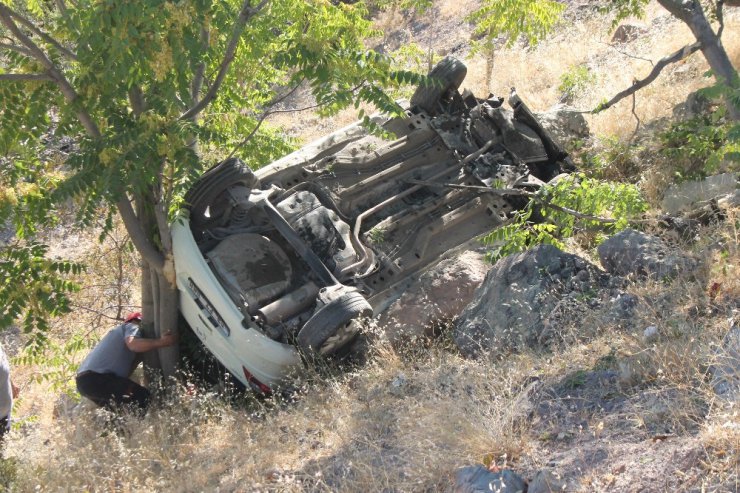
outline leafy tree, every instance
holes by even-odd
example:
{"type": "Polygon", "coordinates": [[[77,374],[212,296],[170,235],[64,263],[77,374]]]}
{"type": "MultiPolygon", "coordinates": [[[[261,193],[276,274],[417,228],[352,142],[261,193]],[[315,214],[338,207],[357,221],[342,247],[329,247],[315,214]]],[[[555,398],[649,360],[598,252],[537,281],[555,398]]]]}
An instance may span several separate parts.
{"type": "Polygon", "coordinates": [[[78,264],[65,261],[50,260],[46,257],[47,247],[41,244],[32,242],[24,245],[15,244],[0,251],[0,326],[8,326],[17,320],[21,320],[21,326],[24,332],[31,334],[30,345],[32,352],[36,352],[46,343],[46,332],[48,328],[48,316],[61,315],[70,311],[69,301],[66,295],[77,290],[78,286],[66,277],[70,274],[78,274],[82,267],[78,264]]]}
{"type": "MultiPolygon", "coordinates": [[[[68,294],[77,290],[78,286],[69,278],[80,273],[83,266],[76,263],[49,259],[47,254],[48,248],[34,239],[38,224],[54,225],[53,216],[48,214],[49,201],[44,192],[58,182],[60,175],[51,168],[39,168],[32,174],[21,162],[12,167],[9,161],[0,156],[0,235],[8,237],[7,241],[0,239],[0,330],[18,322],[23,331],[30,335],[29,346],[35,354],[45,343],[49,317],[70,312],[68,294]],[[13,240],[11,232],[14,228],[17,238],[13,240]],[[23,214],[14,214],[20,210],[23,214]]],[[[0,132],[0,136],[5,137],[15,135],[25,140],[30,130],[22,126],[16,127],[11,126],[4,132],[0,132]]],[[[0,113],[4,107],[18,102],[18,96],[12,95],[0,102],[0,113]]]]}
{"type": "MultiPolygon", "coordinates": [[[[22,180],[44,190],[40,197],[28,196],[10,206],[18,224],[38,224],[41,215],[53,213],[55,204],[71,200],[76,204],[78,225],[90,225],[102,212],[110,229],[114,213],[118,213],[142,259],[142,296],[144,324],[154,327],[155,334],[177,327],[177,296],[170,224],[189,186],[207,165],[203,156],[235,154],[255,168],[285,153],[289,146],[273,132],[265,131],[261,124],[274,107],[301,86],[307,87],[324,113],[332,113],[353,104],[370,103],[387,112],[401,111],[381,87],[392,87],[415,76],[390,70],[390,60],[365,48],[362,41],[372,33],[363,4],[348,4],[319,0],[55,0],[0,0],[0,146],[6,187],[17,187],[22,180]],[[40,157],[50,139],[73,136],[76,148],[66,161],[64,175],[41,186],[49,163],[40,157]]],[[[176,349],[160,349],[158,364],[167,376],[172,374],[177,360],[176,349]]]]}
{"type": "MultiPolygon", "coordinates": [[[[702,3],[698,0],[657,0],[661,6],[689,27],[696,41],[657,61],[649,75],[642,80],[636,80],[631,87],[621,92],[609,101],[601,104],[594,111],[600,111],[633,94],[653,81],[667,65],[683,59],[697,51],[701,51],[711,70],[725,99],[727,115],[734,121],[740,120],[740,78],[721,41],[724,28],[723,10],[726,0],[715,0],[702,3]],[[716,20],[716,31],[712,26],[711,19],[716,20]]],[[[615,0],[603,9],[616,13],[615,24],[630,16],[643,16],[645,7],[650,0],[615,0]]]]}

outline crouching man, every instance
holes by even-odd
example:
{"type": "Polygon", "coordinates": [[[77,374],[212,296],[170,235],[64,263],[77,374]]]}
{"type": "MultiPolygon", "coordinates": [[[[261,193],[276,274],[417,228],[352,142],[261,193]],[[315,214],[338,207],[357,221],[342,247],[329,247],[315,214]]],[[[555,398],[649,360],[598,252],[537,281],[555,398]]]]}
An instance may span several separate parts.
{"type": "Polygon", "coordinates": [[[178,341],[169,331],[156,340],[140,337],[141,313],[134,313],[125,318],[124,323],[110,330],[90,353],[79,367],[76,377],[76,383],[79,393],[99,406],[114,410],[123,405],[135,405],[142,411],[146,411],[150,396],[149,391],[129,378],[135,367],[137,353],[141,353],[156,349],[173,345],[178,341]]]}

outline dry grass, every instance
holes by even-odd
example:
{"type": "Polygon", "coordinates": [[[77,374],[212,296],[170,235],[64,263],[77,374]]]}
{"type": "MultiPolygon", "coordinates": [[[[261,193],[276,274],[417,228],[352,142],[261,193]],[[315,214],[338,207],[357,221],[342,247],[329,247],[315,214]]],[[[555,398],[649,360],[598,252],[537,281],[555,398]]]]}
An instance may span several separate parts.
{"type": "Polygon", "coordinates": [[[21,460],[17,491],[78,490],[183,491],[211,490],[217,486],[227,491],[264,489],[286,491],[380,491],[389,487],[400,491],[437,490],[448,484],[448,478],[460,464],[482,461],[485,455],[515,457],[523,452],[522,438],[512,425],[517,416],[511,389],[519,386],[513,377],[491,378],[502,373],[488,363],[467,361],[443,351],[430,351],[424,361],[403,361],[384,345],[378,345],[373,363],[355,373],[330,376],[313,373],[287,397],[230,405],[210,394],[178,392],[140,421],[132,417],[124,419],[119,432],[107,431],[98,413],[89,410],[67,414],[12,438],[8,454],[21,460]]]}
{"type": "MultiPolygon", "coordinates": [[[[611,45],[611,18],[595,16],[578,21],[565,20],[556,33],[532,49],[519,46],[510,49],[499,49],[495,55],[492,87],[486,87],[485,60],[481,54],[467,59],[468,75],[463,85],[479,96],[490,93],[507,97],[512,86],[520,95],[534,111],[545,111],[560,101],[562,95],[559,90],[562,76],[578,66],[586,65],[596,80],[569,105],[576,109],[588,111],[630,86],[633,80],[645,77],[652,69],[653,63],[690,42],[693,38],[687,27],[654,2],[649,5],[645,19],[625,21],[648,27],[654,26],[647,35],[624,45],[611,45]]],[[[679,63],[668,66],[656,81],[638,93],[635,102],[635,111],[642,124],[672,116],[672,108],[685,100],[689,93],[711,84],[711,80],[701,76],[709,69],[701,54],[697,53],[679,63]]],[[[445,2],[420,18],[405,17],[398,11],[381,14],[377,25],[386,31],[404,31],[408,37],[406,43],[416,43],[426,49],[430,41],[428,31],[414,32],[413,23],[441,24],[453,17],[453,12],[466,12],[478,2],[466,0],[461,7],[458,2],[445,2]]],[[[280,115],[271,120],[276,125],[285,127],[287,132],[300,135],[306,142],[356,120],[355,110],[346,110],[335,117],[323,121],[309,114],[280,115]]],[[[632,98],[627,98],[608,110],[596,115],[586,115],[592,132],[596,136],[612,136],[627,140],[633,133],[638,123],[632,113],[632,98]]],[[[469,42],[470,25],[462,24],[440,28],[444,34],[432,38],[432,47],[436,54],[445,54],[461,42],[469,42]]],[[[740,64],[740,14],[728,8],[723,43],[736,67],[740,64]]]]}
{"type": "MultiPolygon", "coordinates": [[[[382,338],[374,342],[366,365],[345,371],[330,365],[308,368],[292,389],[272,399],[238,398],[184,385],[163,398],[143,420],[125,416],[114,426],[89,406],[76,407],[59,393],[71,384],[72,370],[85,351],[72,352],[61,365],[16,365],[15,374],[24,391],[14,412],[20,426],[6,440],[4,456],[15,459],[13,491],[443,491],[449,488],[457,467],[480,462],[512,465],[527,478],[544,467],[564,474],[579,491],[737,491],[740,459],[740,420],[737,409],[714,395],[708,370],[727,331],[727,319],[740,298],[738,210],[722,224],[700,230],[698,243],[676,245],[707,259],[709,267],[700,280],[678,279],[670,283],[642,282],[629,288],[643,300],[639,319],[632,329],[573,322],[573,334],[592,333],[592,337],[575,337],[551,351],[527,351],[500,359],[464,360],[444,340],[394,351],[382,338]],[[60,370],[61,381],[36,383],[35,375],[60,370]],[[642,329],[655,324],[660,336],[654,341],[644,341],[642,329]]],[[[587,109],[630,84],[633,76],[649,70],[649,64],[620,54],[605,45],[607,20],[591,20],[572,26],[535,49],[502,51],[497,55],[494,93],[506,94],[512,84],[536,111],[546,109],[558,100],[559,77],[572,66],[585,63],[597,74],[597,82],[573,104],[587,109]]],[[[54,340],[61,345],[73,334],[104,332],[118,306],[137,304],[132,258],[123,250],[89,241],[92,236],[69,240],[92,245],[83,259],[91,265],[76,303],[86,307],[54,324],[54,340]]],[[[638,96],[638,113],[644,121],[669,115],[671,106],[702,84],[703,61],[695,55],[638,96]]],[[[687,33],[675,23],[623,49],[653,60],[685,43],[687,33]]],[[[627,102],[590,119],[596,134],[630,136],[635,125],[627,102]]],[[[297,120],[279,119],[309,139],[354,120],[352,112],[326,122],[304,113],[297,120]]],[[[736,63],[740,66],[740,33],[737,16],[729,17],[724,41],[736,63]]],[[[471,61],[467,85],[482,93],[483,61],[471,61]]],[[[458,3],[443,2],[439,19],[454,16],[458,3]]],[[[652,4],[646,24],[664,14],[652,4]]]]}
{"type": "MultiPolygon", "coordinates": [[[[680,22],[671,18],[667,12],[655,4],[651,4],[645,19],[635,23],[648,26],[659,23],[664,27],[651,30],[649,35],[624,45],[610,46],[610,20],[606,18],[594,18],[573,24],[565,24],[562,30],[533,49],[501,50],[496,54],[492,93],[507,96],[510,87],[516,87],[519,94],[535,111],[544,111],[558,102],[561,96],[558,90],[562,75],[580,65],[586,65],[595,77],[595,82],[570,105],[575,108],[588,111],[631,85],[634,78],[644,78],[652,69],[651,59],[653,63],[688,43],[692,38],[690,31],[680,22]]],[[[701,54],[695,54],[680,63],[667,67],[654,83],[639,92],[636,98],[636,112],[643,123],[670,116],[672,107],[685,100],[690,92],[710,84],[710,80],[700,76],[709,69],[701,54]]],[[[637,123],[632,113],[632,99],[628,98],[601,114],[587,116],[593,134],[600,136],[630,137],[637,123]]],[[[729,16],[723,42],[736,66],[740,64],[740,15],[729,16]]],[[[465,85],[481,95],[489,89],[485,87],[485,61],[481,58],[468,62],[469,72],[465,85]]]]}
{"type": "MultiPolygon", "coordinates": [[[[23,424],[7,441],[5,455],[16,459],[15,491],[384,491],[443,491],[450,488],[455,470],[464,464],[491,462],[510,465],[527,478],[548,465],[548,457],[559,456],[558,470],[585,491],[610,486],[616,491],[631,491],[624,481],[650,486],[638,476],[658,477],[678,467],[686,473],[686,488],[726,486],[736,480],[740,449],[737,412],[714,396],[706,371],[726,330],[726,309],[739,298],[736,217],[700,233],[705,242],[691,247],[711,255],[711,267],[702,283],[679,279],[671,283],[641,283],[630,288],[645,301],[635,332],[614,327],[589,328],[596,336],[544,352],[525,352],[500,359],[464,360],[443,341],[393,350],[382,338],[373,343],[367,364],[344,372],[330,364],[308,368],[291,389],[273,399],[258,399],[251,395],[236,399],[183,385],[156,405],[143,420],[126,416],[114,427],[90,407],[54,406],[58,398],[49,399],[50,386],[26,383],[26,394],[16,414],[23,424]],[[660,335],[656,341],[643,341],[640,326],[657,325],[660,335]],[[667,457],[661,470],[647,457],[678,453],[675,467],[667,457]],[[723,286],[713,299],[706,294],[707,282],[723,286]],[[668,436],[662,449],[655,449],[655,436],[668,436]],[[612,374],[616,379],[602,382],[593,376],[612,374]],[[628,472],[614,473],[625,460],[628,472]],[[606,451],[610,458],[605,462],[598,458],[606,451]]],[[[38,368],[19,367],[19,374],[24,381],[38,368]]]]}

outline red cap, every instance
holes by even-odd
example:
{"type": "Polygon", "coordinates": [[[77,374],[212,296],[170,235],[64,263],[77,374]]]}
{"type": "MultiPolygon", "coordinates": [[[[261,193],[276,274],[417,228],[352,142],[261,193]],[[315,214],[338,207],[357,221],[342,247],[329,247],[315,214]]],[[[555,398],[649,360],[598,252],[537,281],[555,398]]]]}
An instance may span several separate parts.
{"type": "Polygon", "coordinates": [[[136,312],[128,315],[124,320],[125,324],[135,320],[141,321],[142,317],[142,316],[141,312],[136,312]]]}

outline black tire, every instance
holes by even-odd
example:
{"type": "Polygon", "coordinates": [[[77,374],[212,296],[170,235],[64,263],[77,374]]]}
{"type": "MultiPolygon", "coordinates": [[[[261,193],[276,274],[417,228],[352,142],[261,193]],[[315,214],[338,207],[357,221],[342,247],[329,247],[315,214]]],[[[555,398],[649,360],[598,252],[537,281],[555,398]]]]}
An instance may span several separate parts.
{"type": "Polygon", "coordinates": [[[456,58],[448,55],[434,66],[427,76],[434,80],[432,85],[422,85],[417,88],[410,101],[412,107],[416,106],[431,115],[436,115],[438,108],[438,104],[443,97],[451,90],[457,90],[460,86],[465,78],[467,73],[467,68],[463,62],[456,58]]]}
{"type": "Polygon", "coordinates": [[[321,308],[304,324],[297,337],[297,342],[300,347],[310,353],[328,356],[336,353],[346,345],[354,340],[359,330],[358,319],[364,317],[372,316],[372,308],[365,298],[358,292],[349,292],[342,295],[321,308]]]}
{"type": "Polygon", "coordinates": [[[237,184],[241,184],[248,188],[253,188],[258,181],[251,169],[242,161],[236,158],[231,158],[220,163],[210,169],[198,179],[185,196],[185,201],[195,220],[202,219],[206,208],[210,205],[228,188],[237,184]]]}

